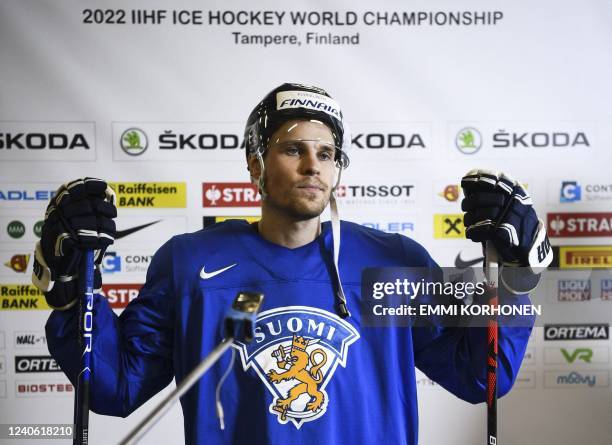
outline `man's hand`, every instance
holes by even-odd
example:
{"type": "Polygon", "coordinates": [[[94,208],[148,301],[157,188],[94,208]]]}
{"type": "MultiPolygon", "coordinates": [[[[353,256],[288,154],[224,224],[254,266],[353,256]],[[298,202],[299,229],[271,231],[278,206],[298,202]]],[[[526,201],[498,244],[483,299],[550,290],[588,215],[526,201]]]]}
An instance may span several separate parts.
{"type": "Polygon", "coordinates": [[[41,239],[36,245],[34,268],[32,276],[32,283],[43,291],[50,306],[57,309],[67,309],[72,306],[78,297],[77,280],[80,261],[85,250],[94,250],[96,262],[94,288],[101,287],[101,276],[98,268],[107,247],[113,243],[116,230],[113,219],[117,216],[114,191],[102,180],[94,178],[83,178],[62,185],[51,200],[46,210],[41,239]]]}
{"type": "Polygon", "coordinates": [[[532,272],[539,272],[551,263],[553,256],[544,223],[538,219],[530,197],[520,184],[509,176],[502,173],[476,169],[469,172],[463,177],[461,183],[465,196],[462,202],[462,210],[466,212],[464,218],[464,224],[466,228],[466,237],[476,242],[492,240],[504,264],[529,267],[532,272]]]}

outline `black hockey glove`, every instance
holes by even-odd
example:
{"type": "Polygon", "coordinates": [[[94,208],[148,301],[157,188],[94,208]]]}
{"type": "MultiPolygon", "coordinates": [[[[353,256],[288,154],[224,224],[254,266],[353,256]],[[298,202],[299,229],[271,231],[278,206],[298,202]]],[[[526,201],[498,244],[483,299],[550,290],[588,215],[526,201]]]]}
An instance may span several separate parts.
{"type": "Polygon", "coordinates": [[[48,304],[55,309],[64,310],[73,306],[78,296],[78,279],[79,267],[84,251],[91,249],[95,251],[95,267],[94,286],[95,290],[101,287],[100,263],[107,247],[114,242],[116,229],[114,219],[117,215],[115,204],[115,194],[105,181],[94,178],[83,178],[62,185],[51,200],[46,210],[41,239],[36,245],[34,267],[32,277],[33,284],[44,292],[48,304]]]}
{"type": "Polygon", "coordinates": [[[537,284],[536,276],[551,263],[553,256],[544,223],[538,219],[530,196],[518,182],[503,173],[477,169],[469,172],[462,178],[461,184],[465,197],[462,202],[462,209],[465,213],[464,222],[467,238],[479,243],[492,240],[502,260],[504,266],[520,266],[523,273],[504,273],[502,268],[502,281],[506,288],[514,293],[527,292],[537,284]],[[513,280],[507,280],[511,275],[513,280]]]}

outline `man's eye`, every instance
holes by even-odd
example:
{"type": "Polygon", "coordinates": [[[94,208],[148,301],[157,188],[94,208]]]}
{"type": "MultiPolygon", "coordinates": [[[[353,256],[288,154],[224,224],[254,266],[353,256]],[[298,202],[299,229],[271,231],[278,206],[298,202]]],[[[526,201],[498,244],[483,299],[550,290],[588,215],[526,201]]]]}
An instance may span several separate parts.
{"type": "Polygon", "coordinates": [[[332,160],[332,156],[330,152],[324,151],[319,153],[319,159],[323,161],[327,161],[332,160]]]}
{"type": "Polygon", "coordinates": [[[299,148],[294,146],[290,146],[285,149],[285,153],[289,155],[298,155],[300,152],[299,148]]]}

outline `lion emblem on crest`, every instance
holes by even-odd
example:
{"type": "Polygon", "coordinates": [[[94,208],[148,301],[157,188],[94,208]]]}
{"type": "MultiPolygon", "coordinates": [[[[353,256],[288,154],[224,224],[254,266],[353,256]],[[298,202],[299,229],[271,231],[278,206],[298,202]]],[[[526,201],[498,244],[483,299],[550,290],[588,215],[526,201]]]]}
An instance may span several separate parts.
{"type": "Polygon", "coordinates": [[[312,398],[307,404],[306,409],[317,413],[324,401],[324,393],[318,390],[318,385],[324,380],[320,369],[327,363],[327,355],[323,349],[318,348],[309,353],[305,350],[307,346],[317,343],[317,339],[309,340],[294,334],[291,347],[285,347],[281,345],[271,353],[277,359],[277,367],[285,371],[279,373],[273,369],[268,372],[267,377],[271,383],[277,383],[294,379],[298,381],[288,392],[286,397],[277,400],[273,410],[277,412],[282,421],[286,420],[286,414],[292,402],[305,393],[312,398]]]}

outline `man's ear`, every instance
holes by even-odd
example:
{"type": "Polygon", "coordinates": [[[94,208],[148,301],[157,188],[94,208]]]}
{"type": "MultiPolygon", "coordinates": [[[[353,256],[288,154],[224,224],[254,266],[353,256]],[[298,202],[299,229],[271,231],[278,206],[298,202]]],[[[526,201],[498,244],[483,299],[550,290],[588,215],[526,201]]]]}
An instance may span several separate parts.
{"type": "Polygon", "coordinates": [[[258,160],[256,156],[250,156],[248,160],[248,169],[250,173],[251,179],[252,184],[257,184],[260,176],[261,174],[261,167],[258,160]]]}

